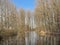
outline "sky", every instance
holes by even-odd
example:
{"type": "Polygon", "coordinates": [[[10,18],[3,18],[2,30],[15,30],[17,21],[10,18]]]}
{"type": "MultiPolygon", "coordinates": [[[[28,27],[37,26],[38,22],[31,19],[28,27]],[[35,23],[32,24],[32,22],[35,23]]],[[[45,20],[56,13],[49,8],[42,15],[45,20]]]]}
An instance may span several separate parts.
{"type": "Polygon", "coordinates": [[[29,9],[33,10],[34,9],[34,5],[35,1],[33,0],[13,0],[13,2],[16,6],[16,8],[18,8],[29,9]]]}

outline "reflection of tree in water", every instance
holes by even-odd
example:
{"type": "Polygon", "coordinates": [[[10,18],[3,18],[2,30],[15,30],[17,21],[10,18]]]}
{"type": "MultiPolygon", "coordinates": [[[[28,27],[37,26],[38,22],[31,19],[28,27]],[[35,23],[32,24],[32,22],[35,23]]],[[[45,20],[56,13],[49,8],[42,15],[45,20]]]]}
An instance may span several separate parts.
{"type": "Polygon", "coordinates": [[[1,37],[0,35],[0,42],[3,38],[2,35],[1,37]]]}
{"type": "Polygon", "coordinates": [[[25,36],[26,40],[24,41],[26,41],[26,45],[35,45],[36,43],[37,36],[35,32],[31,31],[32,32],[26,33],[26,38],[25,36]]]}
{"type": "Polygon", "coordinates": [[[60,45],[60,36],[57,42],[57,45],[60,45]]]}

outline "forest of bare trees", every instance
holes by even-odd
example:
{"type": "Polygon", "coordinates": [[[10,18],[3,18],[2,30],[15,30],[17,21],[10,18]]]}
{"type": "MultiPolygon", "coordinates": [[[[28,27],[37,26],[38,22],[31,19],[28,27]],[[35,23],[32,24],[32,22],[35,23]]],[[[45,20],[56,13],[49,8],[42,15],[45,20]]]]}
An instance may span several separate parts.
{"type": "Polygon", "coordinates": [[[34,1],[36,2],[34,10],[32,11],[28,9],[29,10],[25,10],[22,8],[21,7],[18,11],[17,9],[13,3],[12,4],[11,0],[0,0],[0,45],[60,45],[60,0],[38,0],[34,1]]]}

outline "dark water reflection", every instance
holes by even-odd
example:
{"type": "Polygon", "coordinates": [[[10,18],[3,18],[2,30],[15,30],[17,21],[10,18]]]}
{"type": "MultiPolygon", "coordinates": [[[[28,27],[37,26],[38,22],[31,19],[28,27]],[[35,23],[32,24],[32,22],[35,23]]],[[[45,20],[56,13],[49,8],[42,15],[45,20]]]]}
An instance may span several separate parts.
{"type": "Polygon", "coordinates": [[[58,36],[48,36],[50,35],[44,36],[40,36],[35,32],[31,32],[30,31],[29,36],[26,36],[26,40],[24,41],[26,41],[26,45],[59,45],[60,41],[60,39],[59,41],[60,37],[58,36]]]}
{"type": "Polygon", "coordinates": [[[60,37],[58,36],[51,36],[48,35],[46,36],[47,35],[43,36],[38,35],[35,31],[31,31],[33,32],[25,33],[25,38],[24,36],[25,40],[24,41],[22,37],[21,41],[19,38],[19,42],[16,37],[10,38],[7,40],[6,39],[1,41],[0,44],[0,45],[60,45],[60,37]],[[22,42],[22,40],[23,40],[23,41],[22,42]],[[23,43],[24,43],[25,44],[23,44],[23,43]]]}

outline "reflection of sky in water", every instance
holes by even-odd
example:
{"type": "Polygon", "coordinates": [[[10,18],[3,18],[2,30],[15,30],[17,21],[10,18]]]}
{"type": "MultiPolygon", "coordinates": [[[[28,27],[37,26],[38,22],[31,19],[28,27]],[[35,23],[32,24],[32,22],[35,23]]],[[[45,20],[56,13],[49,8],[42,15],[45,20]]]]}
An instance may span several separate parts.
{"type": "Polygon", "coordinates": [[[26,36],[26,45],[29,45],[28,43],[32,44],[31,45],[35,45],[38,38],[36,37],[38,37],[36,33],[36,32],[33,31],[29,33],[29,37],[27,38],[26,36]],[[28,40],[28,38],[29,38],[29,39],[28,40]]]}

